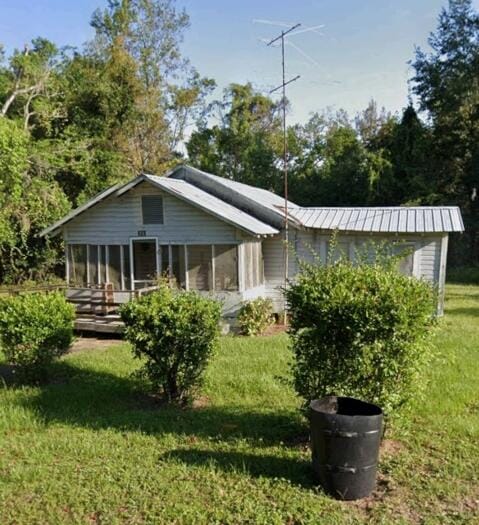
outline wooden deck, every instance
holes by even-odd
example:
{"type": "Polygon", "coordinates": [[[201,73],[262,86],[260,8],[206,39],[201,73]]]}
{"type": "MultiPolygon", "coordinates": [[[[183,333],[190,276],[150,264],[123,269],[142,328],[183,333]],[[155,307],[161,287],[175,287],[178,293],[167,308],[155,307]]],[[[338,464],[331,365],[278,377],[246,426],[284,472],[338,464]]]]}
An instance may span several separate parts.
{"type": "Polygon", "coordinates": [[[124,324],[121,320],[120,316],[116,314],[101,315],[89,314],[77,314],[74,326],[75,330],[79,332],[112,333],[110,334],[121,334],[124,328],[124,324]]]}
{"type": "Polygon", "coordinates": [[[119,307],[126,302],[157,290],[157,285],[134,290],[114,290],[111,283],[96,287],[78,287],[61,284],[30,287],[12,287],[0,289],[0,294],[9,296],[30,293],[46,293],[56,291],[64,292],[67,301],[75,305],[76,313],[76,319],[74,325],[74,329],[79,332],[89,332],[121,334],[124,329],[124,325],[118,313],[119,307]]]}
{"type": "Polygon", "coordinates": [[[118,314],[119,307],[129,301],[157,290],[157,286],[153,286],[135,290],[115,290],[108,284],[100,288],[91,288],[71,287],[67,288],[66,293],[67,300],[75,305],[77,314],[75,322],[75,330],[81,332],[88,332],[121,334],[124,328],[124,324],[118,314]]]}

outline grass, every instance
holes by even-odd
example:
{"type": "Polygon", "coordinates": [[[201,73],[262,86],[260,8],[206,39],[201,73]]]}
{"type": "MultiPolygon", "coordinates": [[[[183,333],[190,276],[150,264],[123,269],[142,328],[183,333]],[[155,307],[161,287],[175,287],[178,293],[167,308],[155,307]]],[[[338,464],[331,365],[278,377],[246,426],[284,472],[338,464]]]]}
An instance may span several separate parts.
{"type": "Polygon", "coordinates": [[[115,523],[321,523],[328,524],[371,523],[479,523],[479,390],[478,386],[479,286],[448,286],[446,317],[442,320],[437,341],[440,356],[427,373],[431,379],[426,401],[417,402],[412,419],[390,427],[389,445],[382,456],[378,489],[373,497],[359,503],[338,502],[327,497],[312,483],[309,451],[303,442],[308,430],[297,409],[300,403],[283,379],[287,375],[289,355],[286,336],[247,338],[223,337],[220,352],[210,364],[200,406],[191,409],[159,408],[136,390],[129,373],[137,366],[123,342],[106,349],[87,350],[70,354],[55,366],[55,381],[44,387],[0,388],[0,524],[115,523]]]}

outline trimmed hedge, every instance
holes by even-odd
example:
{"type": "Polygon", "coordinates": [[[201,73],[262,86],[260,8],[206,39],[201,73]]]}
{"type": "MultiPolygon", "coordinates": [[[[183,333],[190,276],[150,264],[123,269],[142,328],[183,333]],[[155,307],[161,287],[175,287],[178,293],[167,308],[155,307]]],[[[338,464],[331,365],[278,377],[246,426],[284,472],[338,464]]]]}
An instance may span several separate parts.
{"type": "Polygon", "coordinates": [[[295,358],[293,368],[295,389],[305,402],[328,395],[348,395],[378,404],[386,411],[398,409],[416,394],[423,384],[423,367],[431,356],[430,335],[434,320],[434,290],[428,283],[400,274],[390,266],[361,264],[357,266],[343,259],[335,264],[327,266],[304,264],[297,280],[288,287],[286,296],[289,306],[291,343],[295,358]]]}
{"type": "Polygon", "coordinates": [[[123,305],[120,312],[125,325],[124,338],[131,343],[135,357],[145,360],[142,371],[150,383],[154,393],[162,395],[169,401],[184,403],[190,399],[194,392],[201,384],[204,371],[218,341],[221,306],[218,302],[193,292],[174,291],[168,285],[160,284],[159,290],[123,305]]]}
{"type": "Polygon", "coordinates": [[[75,316],[74,306],[68,303],[62,293],[58,292],[51,293],[30,293],[0,299],[0,344],[8,363],[16,367],[19,377],[23,379],[39,380],[45,377],[48,367],[54,359],[59,357],[67,351],[73,339],[73,324],[75,316]]]}

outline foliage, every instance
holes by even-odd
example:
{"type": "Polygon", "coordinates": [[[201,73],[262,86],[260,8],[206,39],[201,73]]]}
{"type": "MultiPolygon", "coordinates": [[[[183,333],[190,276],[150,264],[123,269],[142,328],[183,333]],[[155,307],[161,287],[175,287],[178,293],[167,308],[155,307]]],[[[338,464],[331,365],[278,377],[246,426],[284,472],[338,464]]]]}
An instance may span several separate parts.
{"type": "Polygon", "coordinates": [[[253,300],[244,302],[240,309],[238,316],[238,321],[241,333],[248,336],[259,335],[274,321],[273,312],[273,304],[271,299],[263,298],[260,297],[253,300]]]}
{"type": "Polygon", "coordinates": [[[54,368],[57,380],[40,388],[0,389],[0,440],[2,451],[0,458],[0,523],[23,525],[51,523],[53,515],[63,522],[102,521],[106,523],[239,523],[316,525],[320,523],[336,525],[406,523],[417,518],[431,525],[474,523],[477,494],[477,460],[479,449],[479,418],[477,395],[479,323],[470,321],[479,317],[478,286],[447,286],[445,316],[436,339],[440,357],[425,372],[429,380],[428,399],[414,401],[414,422],[392,420],[387,427],[387,438],[378,467],[380,479],[397,489],[385,491],[366,518],[364,508],[332,500],[314,485],[311,475],[307,425],[299,416],[297,395],[278,377],[289,376],[290,352],[285,334],[268,337],[221,337],[219,349],[207,369],[201,408],[156,407],[135,392],[131,372],[137,367],[128,344],[118,341],[106,348],[92,339],[89,347],[68,354],[54,368]]]}
{"type": "Polygon", "coordinates": [[[420,107],[431,120],[432,139],[428,156],[433,171],[434,195],[433,203],[454,203],[460,205],[465,219],[466,233],[461,243],[453,243],[452,254],[457,264],[471,264],[479,258],[479,200],[476,195],[479,184],[479,84],[477,80],[477,66],[479,58],[479,14],[473,7],[472,0],[449,0],[448,6],[441,10],[436,31],[431,34],[429,39],[430,53],[417,48],[415,58],[412,64],[414,69],[413,90],[418,98],[420,107]]]}
{"type": "Polygon", "coordinates": [[[216,347],[219,330],[219,323],[221,308],[219,303],[211,299],[203,297],[194,292],[177,292],[165,285],[160,285],[159,290],[123,305],[120,315],[125,323],[125,338],[132,344],[135,357],[146,359],[143,369],[155,392],[164,395],[168,400],[182,403],[191,398],[194,390],[201,384],[203,373],[210,358],[216,347]]]}
{"type": "Polygon", "coordinates": [[[37,236],[38,232],[59,218],[68,211],[69,205],[66,198],[56,182],[41,172],[36,174],[29,163],[29,152],[28,135],[13,121],[0,118],[0,282],[10,282],[25,279],[41,278],[52,269],[58,258],[58,252],[53,248],[58,245],[57,239],[52,242],[40,240],[37,236]]]}
{"type": "Polygon", "coordinates": [[[391,269],[378,265],[355,265],[341,258],[336,264],[324,266],[304,264],[296,282],[290,284],[286,292],[291,321],[291,342],[295,358],[293,366],[294,384],[298,393],[306,402],[327,395],[348,395],[379,404],[387,412],[396,410],[410,400],[424,382],[424,364],[432,357],[429,341],[433,318],[434,293],[429,284],[403,275],[391,269]]]}
{"type": "Polygon", "coordinates": [[[72,341],[73,335],[74,307],[67,302],[63,294],[58,292],[51,293],[28,293],[0,299],[0,345],[8,362],[17,368],[20,376],[24,378],[37,380],[44,378],[48,367],[54,359],[59,357],[66,352],[72,341]]]}

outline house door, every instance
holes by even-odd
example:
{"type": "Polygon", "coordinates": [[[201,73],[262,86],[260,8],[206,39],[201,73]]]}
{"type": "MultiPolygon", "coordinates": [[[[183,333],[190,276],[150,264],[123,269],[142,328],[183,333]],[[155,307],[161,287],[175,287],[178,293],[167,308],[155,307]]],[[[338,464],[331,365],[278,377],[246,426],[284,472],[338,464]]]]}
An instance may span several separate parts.
{"type": "Polygon", "coordinates": [[[135,239],[131,241],[133,288],[139,288],[151,285],[155,281],[158,274],[158,258],[157,254],[158,250],[156,239],[135,239]]]}

